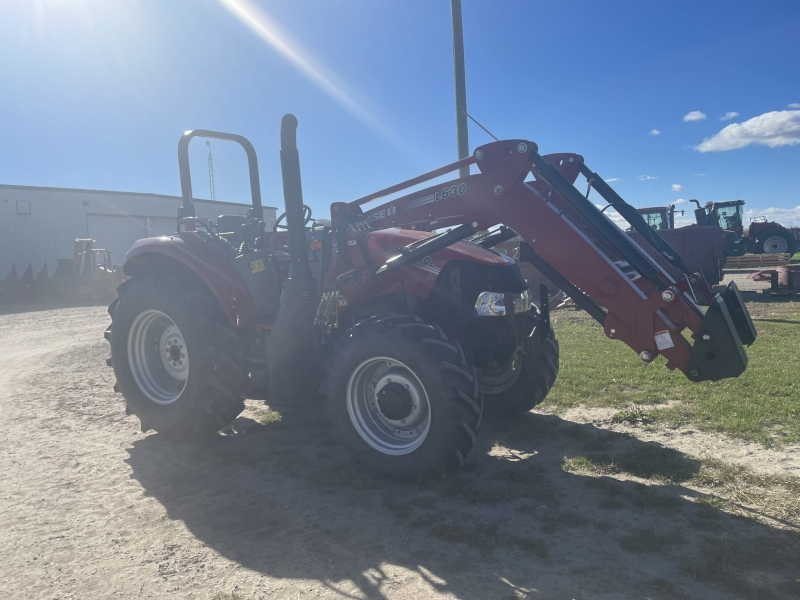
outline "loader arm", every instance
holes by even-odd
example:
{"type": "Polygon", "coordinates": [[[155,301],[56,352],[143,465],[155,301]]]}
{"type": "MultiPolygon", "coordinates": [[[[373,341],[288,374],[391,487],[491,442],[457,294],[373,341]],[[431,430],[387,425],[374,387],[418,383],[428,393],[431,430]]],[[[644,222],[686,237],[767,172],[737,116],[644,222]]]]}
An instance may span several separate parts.
{"type": "MultiPolygon", "coordinates": [[[[577,303],[594,307],[590,312],[602,324],[607,337],[625,342],[646,363],[663,354],[668,369],[681,369],[692,381],[717,380],[742,374],[748,362],[742,344],[754,341],[756,332],[734,283],[724,294],[714,296],[705,314],[693,299],[687,282],[677,282],[572,185],[582,170],[588,173],[579,154],[540,155],[536,144],[526,140],[504,140],[477,147],[473,156],[349,203],[332,204],[333,227],[341,234],[356,238],[360,251],[365,254],[364,230],[396,227],[428,231],[455,228],[404,249],[369,275],[379,277],[480,231],[500,225],[507,226],[524,239],[527,256],[562,279],[577,303]],[[364,213],[362,205],[472,164],[476,164],[480,173],[438,184],[395,199],[364,213]],[[683,334],[687,329],[694,344],[683,334]]],[[[668,245],[659,236],[654,241],[669,253],[668,245]]],[[[615,207],[628,206],[614,193],[615,207]]]]}

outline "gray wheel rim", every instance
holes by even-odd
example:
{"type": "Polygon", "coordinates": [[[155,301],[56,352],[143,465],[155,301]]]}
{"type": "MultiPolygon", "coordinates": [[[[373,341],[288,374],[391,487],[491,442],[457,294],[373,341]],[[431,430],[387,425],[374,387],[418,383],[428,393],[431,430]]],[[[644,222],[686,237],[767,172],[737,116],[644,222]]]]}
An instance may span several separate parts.
{"type": "Polygon", "coordinates": [[[788,242],[781,236],[776,235],[768,238],[764,243],[764,254],[779,254],[788,252],[788,242]]]}
{"type": "Polygon", "coordinates": [[[520,377],[522,368],[522,356],[518,355],[502,370],[487,372],[482,372],[479,378],[479,391],[484,394],[491,395],[497,395],[502,393],[513,387],[520,377]]]}
{"type": "Polygon", "coordinates": [[[140,391],[151,401],[160,405],[169,405],[176,401],[182,394],[187,382],[189,370],[189,357],[184,338],[180,330],[171,318],[161,311],[152,309],[141,312],[134,320],[128,332],[128,360],[131,373],[140,391]]]}
{"type": "Polygon", "coordinates": [[[430,402],[426,390],[417,375],[405,364],[395,359],[387,357],[373,357],[362,362],[352,373],[347,386],[346,401],[351,423],[359,435],[369,446],[385,455],[395,456],[406,455],[416,450],[424,441],[430,428],[431,414],[430,402]],[[385,414],[381,406],[380,398],[390,385],[401,386],[410,400],[410,409],[398,419],[396,415],[385,414]]]}

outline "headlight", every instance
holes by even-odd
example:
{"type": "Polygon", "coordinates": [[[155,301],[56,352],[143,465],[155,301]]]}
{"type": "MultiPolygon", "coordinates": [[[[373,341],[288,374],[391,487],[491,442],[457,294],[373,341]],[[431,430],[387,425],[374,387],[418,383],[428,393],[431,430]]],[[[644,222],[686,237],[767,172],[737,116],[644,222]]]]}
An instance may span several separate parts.
{"type": "Polygon", "coordinates": [[[504,300],[504,296],[502,293],[488,292],[481,292],[475,304],[475,311],[478,316],[503,316],[506,314],[504,300]]]}
{"type": "MultiPolygon", "coordinates": [[[[506,316],[506,311],[504,294],[495,292],[481,292],[475,304],[475,314],[479,316],[506,316]]],[[[514,312],[518,314],[529,311],[531,308],[529,293],[527,290],[519,294],[512,294],[514,301],[514,312]]]]}

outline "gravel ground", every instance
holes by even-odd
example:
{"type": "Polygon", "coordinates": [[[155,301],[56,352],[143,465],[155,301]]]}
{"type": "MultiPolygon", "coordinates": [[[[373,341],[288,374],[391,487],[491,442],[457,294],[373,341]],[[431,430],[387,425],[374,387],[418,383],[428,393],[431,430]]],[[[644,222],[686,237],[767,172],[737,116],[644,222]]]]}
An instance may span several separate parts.
{"type": "Polygon", "coordinates": [[[759,292],[770,287],[769,282],[757,282],[749,278],[751,274],[764,270],[768,270],[768,267],[757,269],[739,269],[725,270],[725,275],[720,285],[724,286],[733,280],[742,292],[759,292]]]}
{"type": "MultiPolygon", "coordinates": [[[[101,334],[109,321],[103,307],[47,310],[0,316],[0,587],[5,598],[428,598],[666,599],[797,598],[800,593],[800,554],[796,523],[738,502],[750,519],[728,515],[712,488],[697,487],[687,475],[664,480],[642,471],[612,476],[562,469],[563,460],[591,450],[622,457],[667,456],[685,475],[701,468],[693,454],[712,454],[737,442],[706,437],[696,453],[681,430],[650,432],[638,439],[636,429],[612,425],[608,415],[529,415],[510,423],[486,423],[479,444],[458,475],[422,487],[372,479],[354,470],[324,419],[264,423],[263,407],[253,402],[228,433],[196,445],[172,445],[155,434],[140,434],[136,418],[126,416],[105,361],[109,349],[101,334]]],[[[750,445],[742,455],[756,467],[759,448],[750,445]]],[[[772,472],[781,464],[773,449],[767,456],[772,472]]]]}

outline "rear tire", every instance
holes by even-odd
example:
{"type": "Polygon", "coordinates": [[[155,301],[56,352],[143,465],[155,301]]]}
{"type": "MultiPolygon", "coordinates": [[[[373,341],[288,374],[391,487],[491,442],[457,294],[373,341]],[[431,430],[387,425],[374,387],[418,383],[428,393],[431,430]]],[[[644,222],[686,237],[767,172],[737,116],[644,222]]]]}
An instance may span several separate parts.
{"type": "Polygon", "coordinates": [[[534,331],[530,349],[513,363],[508,364],[507,370],[515,369],[516,373],[496,374],[492,377],[484,376],[479,377],[480,390],[486,396],[486,411],[488,415],[503,417],[519,416],[528,412],[541,403],[549,393],[557,378],[559,367],[559,345],[552,327],[545,340],[539,344],[538,332],[534,331]]]}
{"type": "Polygon", "coordinates": [[[459,468],[475,444],[482,417],[482,400],[478,392],[474,371],[468,364],[459,344],[449,340],[438,326],[426,324],[414,316],[392,315],[371,318],[355,326],[338,340],[325,364],[321,393],[326,396],[329,411],[342,439],[358,462],[373,471],[388,475],[419,479],[444,475],[459,468]]]}
{"type": "Polygon", "coordinates": [[[111,346],[111,358],[108,362],[114,369],[117,380],[114,390],[122,393],[127,403],[126,413],[139,416],[142,431],[153,429],[170,437],[193,438],[210,435],[229,425],[245,407],[241,395],[243,347],[240,333],[229,324],[216,299],[199,279],[174,273],[150,273],[134,278],[119,288],[120,298],[108,308],[113,321],[107,333],[111,346]]]}
{"type": "Polygon", "coordinates": [[[774,254],[789,253],[793,255],[797,252],[797,242],[789,232],[778,230],[772,230],[763,233],[756,241],[754,252],[757,254],[774,254]]]}

